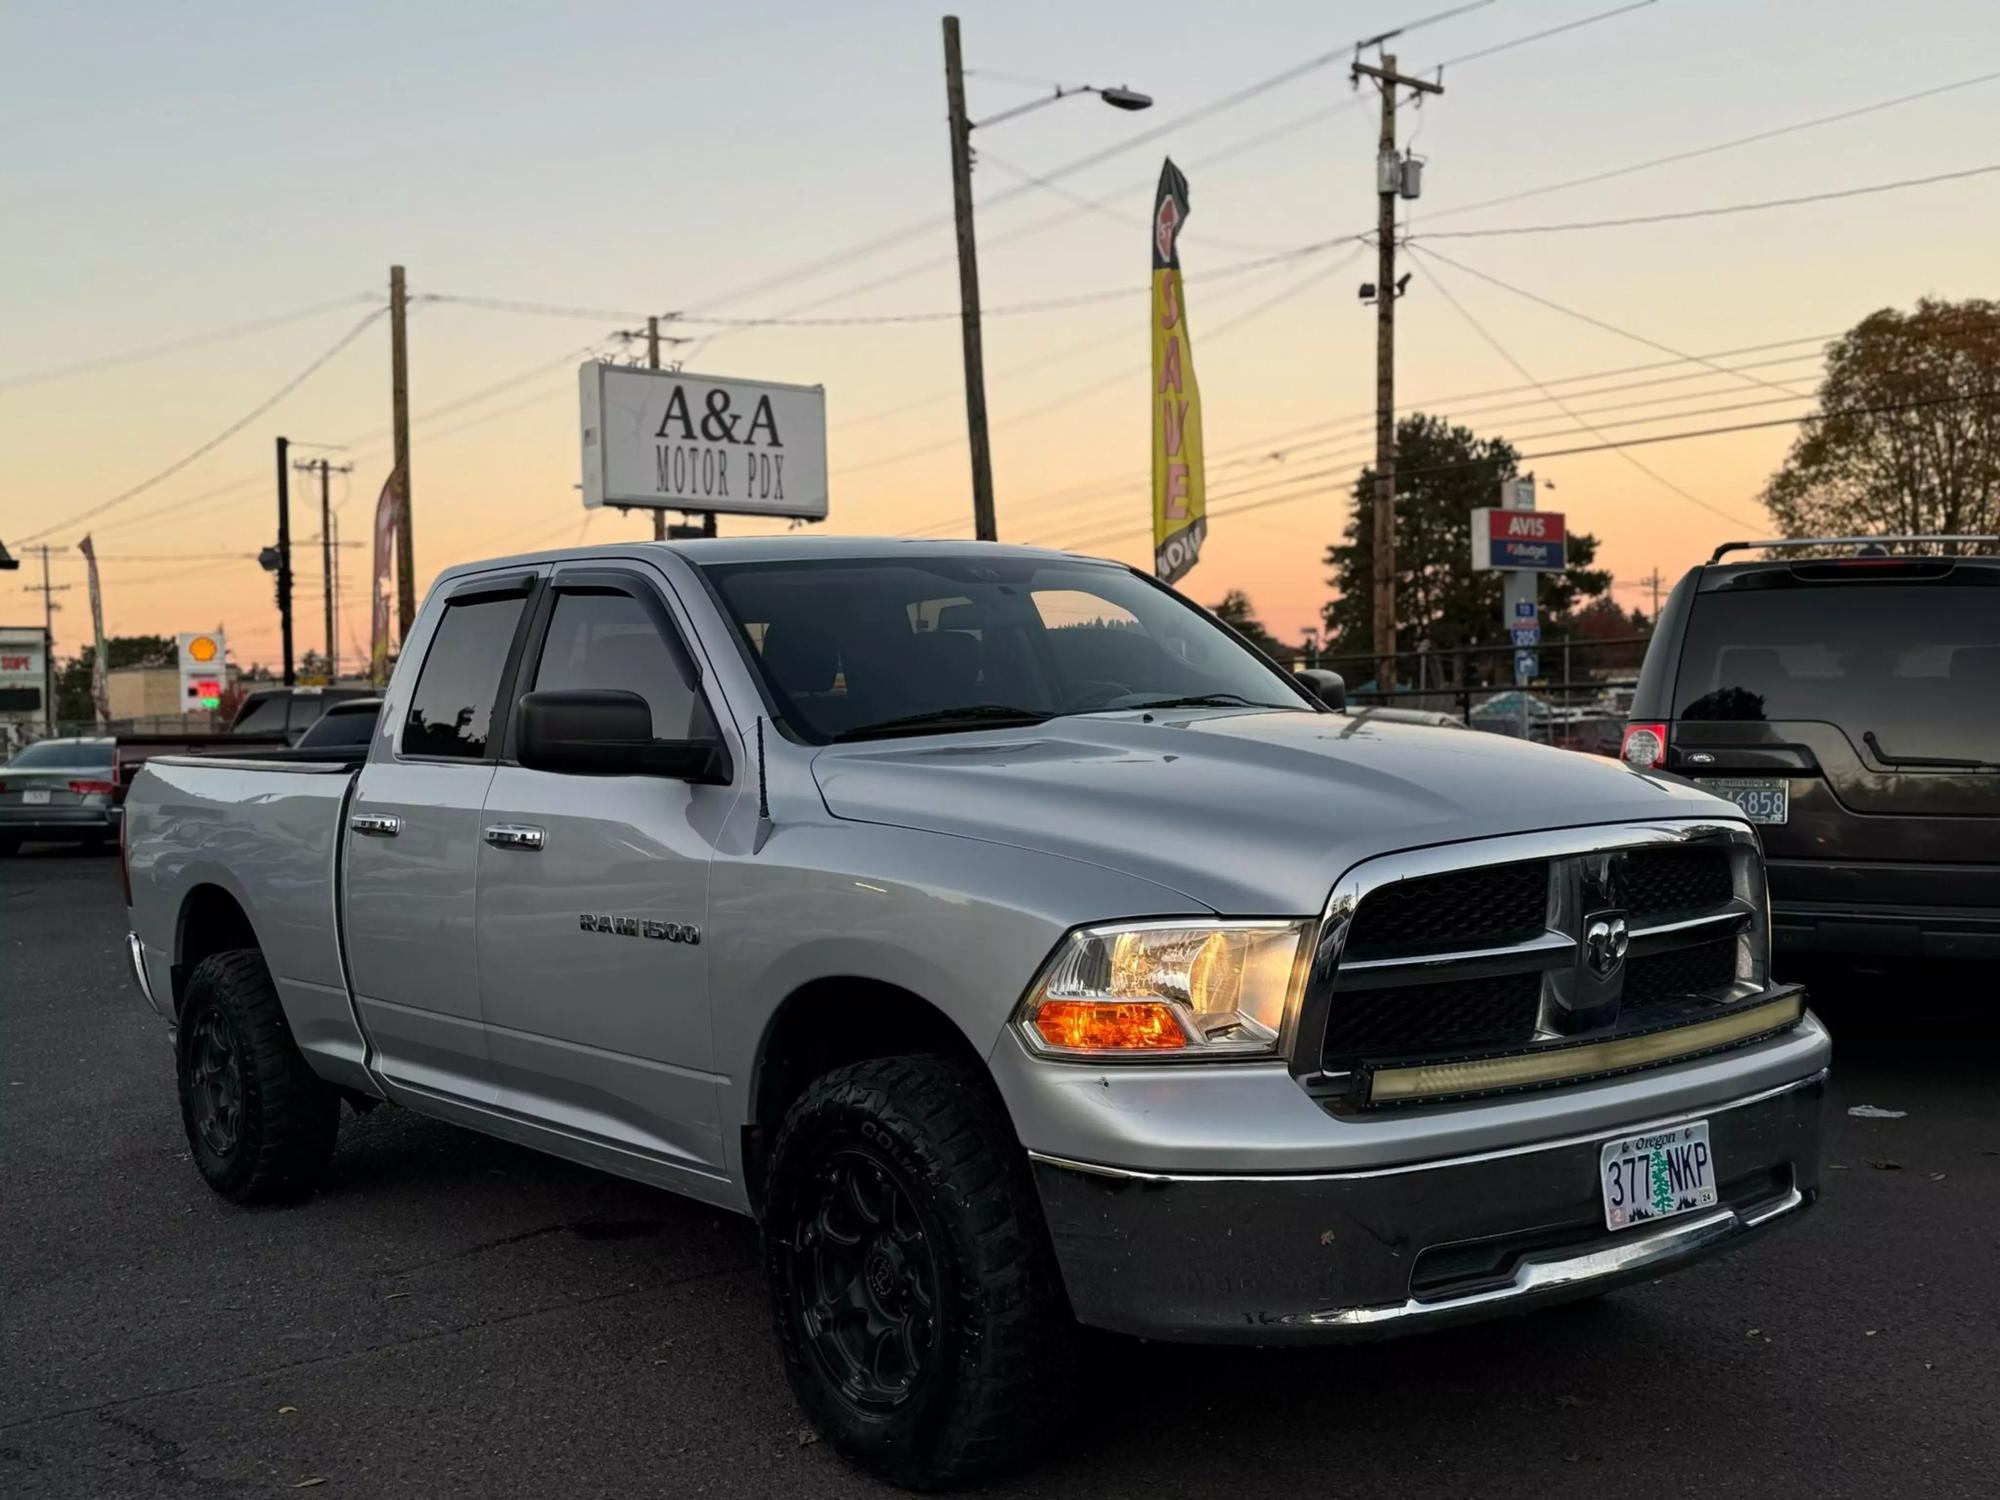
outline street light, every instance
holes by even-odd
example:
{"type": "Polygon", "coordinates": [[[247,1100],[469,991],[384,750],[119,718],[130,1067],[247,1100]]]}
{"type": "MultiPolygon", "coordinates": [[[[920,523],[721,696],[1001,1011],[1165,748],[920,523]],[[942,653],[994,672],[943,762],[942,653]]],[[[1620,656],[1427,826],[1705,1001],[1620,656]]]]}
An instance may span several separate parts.
{"type": "Polygon", "coordinates": [[[1092,93],[1112,107],[1125,111],[1144,110],[1154,103],[1150,96],[1124,87],[1056,86],[1050,94],[974,123],[967,117],[958,18],[946,15],[943,24],[952,161],[954,206],[961,289],[961,316],[969,442],[971,458],[976,537],[981,540],[997,540],[983,373],[983,349],[972,201],[970,133],[1070,97],[1092,93]]]}

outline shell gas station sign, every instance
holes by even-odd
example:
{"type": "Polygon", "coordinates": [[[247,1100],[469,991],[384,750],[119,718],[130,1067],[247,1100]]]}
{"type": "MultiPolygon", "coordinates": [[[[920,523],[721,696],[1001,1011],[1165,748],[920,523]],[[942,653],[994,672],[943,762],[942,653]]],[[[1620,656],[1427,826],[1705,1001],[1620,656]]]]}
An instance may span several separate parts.
{"type": "Polygon", "coordinates": [[[225,635],[218,630],[209,632],[180,633],[177,638],[180,685],[179,704],[183,713],[219,710],[227,678],[225,635]]]}

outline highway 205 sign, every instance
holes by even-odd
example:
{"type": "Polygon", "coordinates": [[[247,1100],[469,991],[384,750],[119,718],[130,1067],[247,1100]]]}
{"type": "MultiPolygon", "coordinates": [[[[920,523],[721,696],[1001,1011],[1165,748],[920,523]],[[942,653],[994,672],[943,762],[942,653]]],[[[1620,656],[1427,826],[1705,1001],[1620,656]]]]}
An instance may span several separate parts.
{"type": "Polygon", "coordinates": [[[825,519],[828,501],[824,389],[595,363],[584,363],[579,372],[582,421],[583,496],[585,507],[615,506],[825,519]]]}
{"type": "Polygon", "coordinates": [[[1567,567],[1565,518],[1563,513],[1482,507],[1472,510],[1471,537],[1471,565],[1475,570],[1560,571],[1567,567]]]}

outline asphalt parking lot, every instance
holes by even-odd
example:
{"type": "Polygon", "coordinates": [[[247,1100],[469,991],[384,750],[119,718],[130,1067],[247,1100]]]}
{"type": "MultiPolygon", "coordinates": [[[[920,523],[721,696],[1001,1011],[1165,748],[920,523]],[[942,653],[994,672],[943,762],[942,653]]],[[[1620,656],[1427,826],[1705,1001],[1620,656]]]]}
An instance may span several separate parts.
{"type": "MultiPolygon", "coordinates": [[[[658,1192],[387,1109],[349,1120],[325,1188],[297,1208],[238,1210],[211,1197],[186,1159],[163,1033],[128,983],[115,860],[46,848],[0,863],[0,1495],[38,1495],[854,1495],[883,1492],[806,1436],[773,1351],[750,1225],[658,1192]]],[[[1993,1495],[2000,1461],[1992,1398],[2000,1379],[2000,1114],[1992,983],[1972,974],[1845,974],[1828,1003],[1838,1042],[1825,1200],[1803,1223],[1723,1260],[1583,1306],[1397,1344],[1277,1355],[1092,1343],[1075,1437],[1043,1467],[988,1494],[1115,1496],[1604,1496],[1608,1494],[1993,1495]],[[1920,1002],[1945,988],[1962,1002],[1946,1013],[1920,1002]],[[1907,1112],[1899,1119],[1852,1117],[1855,1104],[1907,1112]]]]}

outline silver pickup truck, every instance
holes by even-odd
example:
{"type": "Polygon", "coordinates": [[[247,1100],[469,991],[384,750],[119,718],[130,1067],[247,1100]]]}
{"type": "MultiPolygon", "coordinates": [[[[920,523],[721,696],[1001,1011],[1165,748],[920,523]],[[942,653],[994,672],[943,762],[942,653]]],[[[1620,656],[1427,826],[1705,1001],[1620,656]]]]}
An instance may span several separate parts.
{"type": "Polygon", "coordinates": [[[452,568],[417,616],[365,748],[148,762],[128,797],[123,834],[137,984],[171,1031],[192,1159],[213,1189],[239,1202],[307,1192],[334,1150],[340,1107],[401,1106],[758,1217],[788,1375],[813,1422],[847,1456],[897,1481],[928,1486],[1018,1462],[1058,1425],[1074,1324],[1185,1342],[1310,1343],[1414,1332],[1644,1281],[1799,1214],[1815,1197],[1829,1040],[1797,988],[1772,982],[1764,872],[1756,835],[1732,806],[1657,774],[1483,734],[1348,717],[1181,597],[1122,565],[996,545],[777,538],[612,546],[452,568]]]}

